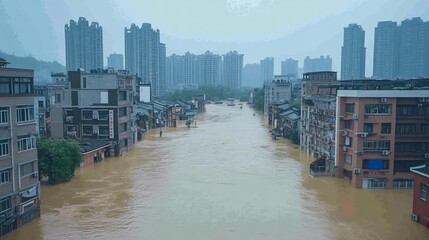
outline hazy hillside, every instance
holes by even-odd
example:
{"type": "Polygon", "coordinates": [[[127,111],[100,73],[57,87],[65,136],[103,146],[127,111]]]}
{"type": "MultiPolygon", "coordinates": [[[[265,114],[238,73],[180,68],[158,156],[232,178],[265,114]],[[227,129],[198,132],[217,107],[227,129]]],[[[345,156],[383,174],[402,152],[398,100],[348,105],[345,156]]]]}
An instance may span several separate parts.
{"type": "Polygon", "coordinates": [[[43,83],[48,82],[51,80],[50,74],[53,72],[61,72],[65,73],[67,68],[58,62],[54,61],[55,62],[49,62],[38,60],[30,56],[26,57],[21,57],[8,54],[0,50],[0,58],[4,58],[11,63],[7,66],[13,68],[35,69],[35,81],[39,83],[43,83]]]}

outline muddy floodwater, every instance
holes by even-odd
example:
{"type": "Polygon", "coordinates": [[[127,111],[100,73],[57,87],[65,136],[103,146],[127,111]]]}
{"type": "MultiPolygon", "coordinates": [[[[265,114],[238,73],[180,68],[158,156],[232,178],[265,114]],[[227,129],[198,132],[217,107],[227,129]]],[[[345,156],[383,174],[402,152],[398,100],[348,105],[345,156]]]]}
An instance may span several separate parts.
{"type": "Polygon", "coordinates": [[[196,128],[187,128],[182,121],[176,129],[163,128],[163,134],[160,138],[158,129],[146,133],[144,140],[135,144],[127,155],[116,158],[109,158],[92,166],[76,170],[76,175],[70,182],[53,186],[42,186],[42,196],[41,217],[5,236],[4,239],[191,239],[312,239],[316,240],[343,239],[429,240],[429,230],[411,221],[412,190],[359,190],[351,188],[344,180],[333,178],[314,178],[310,176],[308,166],[312,159],[285,139],[272,140],[262,117],[247,106],[207,105],[207,112],[199,115],[196,128]]]}

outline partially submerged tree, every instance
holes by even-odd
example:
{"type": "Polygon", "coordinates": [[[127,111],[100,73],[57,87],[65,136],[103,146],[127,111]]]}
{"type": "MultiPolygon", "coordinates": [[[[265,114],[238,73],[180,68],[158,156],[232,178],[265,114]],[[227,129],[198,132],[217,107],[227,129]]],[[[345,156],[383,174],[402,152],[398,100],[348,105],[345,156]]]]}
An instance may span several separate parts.
{"type": "Polygon", "coordinates": [[[60,182],[69,181],[74,175],[75,168],[81,163],[82,159],[82,153],[80,149],[79,145],[75,140],[67,139],[49,139],[39,138],[37,143],[39,163],[39,172],[41,176],[48,177],[48,182],[51,184],[55,184],[60,182]]]}

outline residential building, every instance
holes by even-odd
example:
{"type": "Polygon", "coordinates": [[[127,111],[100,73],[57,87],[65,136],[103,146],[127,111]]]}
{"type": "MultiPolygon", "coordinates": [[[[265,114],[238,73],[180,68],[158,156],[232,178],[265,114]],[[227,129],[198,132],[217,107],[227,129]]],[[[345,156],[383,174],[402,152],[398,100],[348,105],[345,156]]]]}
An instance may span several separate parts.
{"type": "Polygon", "coordinates": [[[305,151],[316,158],[316,160],[310,169],[310,173],[315,176],[320,175],[325,175],[334,176],[335,146],[335,130],[336,108],[335,100],[337,87],[337,76],[336,72],[327,71],[325,72],[304,73],[302,82],[301,109],[300,146],[305,151]]]}
{"type": "Polygon", "coordinates": [[[281,75],[285,75],[290,77],[293,79],[297,79],[298,77],[298,60],[295,60],[291,58],[289,58],[284,61],[281,62],[281,75]]]}
{"type": "Polygon", "coordinates": [[[124,70],[123,55],[124,54],[120,54],[112,53],[114,54],[110,54],[107,59],[108,63],[108,68],[111,68],[117,71],[120,70],[124,70]]]}
{"type": "Polygon", "coordinates": [[[378,79],[400,79],[423,78],[429,77],[429,21],[424,22],[421,18],[414,18],[403,20],[399,26],[396,22],[388,21],[379,22],[375,30],[374,49],[374,67],[373,78],[378,79]]]}
{"type": "Polygon", "coordinates": [[[365,59],[366,55],[365,40],[365,33],[361,26],[357,24],[350,24],[344,28],[344,33],[343,44],[341,54],[341,80],[358,80],[365,79],[365,59]]]}
{"type": "Polygon", "coordinates": [[[240,89],[241,87],[242,72],[243,66],[243,54],[240,54],[236,51],[230,51],[230,52],[224,55],[223,56],[223,66],[222,64],[223,72],[223,85],[232,89],[240,89]]]}
{"type": "Polygon", "coordinates": [[[268,80],[272,80],[274,77],[274,58],[272,57],[268,57],[260,61],[260,78],[262,82],[264,82],[268,80]]]}
{"type": "Polygon", "coordinates": [[[70,90],[71,102],[63,104],[51,105],[51,136],[59,138],[70,137],[81,139],[98,140],[102,140],[110,143],[110,146],[105,153],[106,156],[118,156],[127,152],[132,143],[134,143],[137,135],[133,111],[134,111],[133,105],[134,99],[133,92],[136,92],[135,77],[124,72],[104,71],[90,74],[77,71],[68,71],[68,77],[70,84],[70,90]]]}
{"type": "MultiPolygon", "coordinates": [[[[222,78],[222,56],[213,53],[207,50],[204,54],[198,55],[196,56],[195,71],[195,78],[198,86],[210,86],[223,85],[222,78]]],[[[229,71],[233,70],[235,66],[236,67],[235,63],[233,59],[233,55],[231,55],[231,66],[226,70],[229,71]]]]}
{"type": "Polygon", "coordinates": [[[402,21],[398,30],[399,32],[399,74],[398,72],[399,78],[403,79],[416,78],[429,77],[429,21],[425,22],[420,18],[413,18],[402,21]]]}
{"type": "Polygon", "coordinates": [[[325,58],[325,56],[321,56],[318,58],[310,58],[308,55],[304,60],[304,73],[314,72],[331,71],[332,71],[332,60],[330,56],[328,54],[325,58]]]}
{"type": "Polygon", "coordinates": [[[0,96],[2,100],[0,104],[0,201],[0,236],[5,234],[27,223],[40,216],[40,186],[38,174],[38,158],[36,146],[36,124],[34,110],[34,74],[33,70],[6,68],[6,61],[0,58],[0,96]]]}
{"type": "Polygon", "coordinates": [[[413,176],[409,168],[429,163],[429,124],[427,120],[429,113],[429,90],[424,90],[429,84],[425,81],[423,90],[417,86],[411,81],[407,81],[404,88],[396,87],[392,88],[396,81],[387,81],[386,83],[371,87],[357,88],[357,84],[351,89],[338,90],[336,104],[337,108],[336,137],[336,175],[349,181],[354,188],[413,188],[413,176]]]}
{"type": "Polygon", "coordinates": [[[260,72],[260,64],[254,63],[256,64],[246,64],[243,69],[242,82],[242,86],[244,87],[248,87],[261,88],[263,85],[263,80],[262,82],[259,76],[260,72]]]}
{"type": "Polygon", "coordinates": [[[411,168],[411,170],[414,174],[414,179],[413,202],[413,206],[411,218],[413,221],[418,222],[423,225],[427,228],[429,228],[429,165],[425,165],[421,166],[411,168]]]}
{"type": "Polygon", "coordinates": [[[166,52],[165,44],[160,43],[160,31],[157,29],[153,29],[150,23],[143,23],[141,29],[133,23],[130,28],[125,28],[125,69],[128,70],[131,75],[136,75],[142,78],[143,81],[152,83],[152,95],[155,97],[161,97],[165,96],[166,86],[165,52],[166,52]]]}
{"type": "Polygon", "coordinates": [[[384,21],[378,23],[377,27],[375,28],[374,47],[373,74],[373,78],[378,79],[395,79],[398,75],[398,70],[399,68],[398,63],[399,53],[398,49],[399,45],[398,36],[399,31],[396,22],[388,21],[384,21]]]}
{"type": "Polygon", "coordinates": [[[83,69],[88,72],[92,70],[103,69],[103,46],[102,27],[96,22],[89,24],[85,17],[80,17],[77,22],[70,20],[70,23],[65,25],[65,37],[66,59],[66,69],[69,71],[75,71],[78,69],[83,69]]]}
{"type": "Polygon", "coordinates": [[[293,88],[291,81],[286,79],[280,78],[277,77],[264,83],[264,114],[267,115],[269,110],[268,108],[270,104],[277,102],[291,102],[292,94],[292,86],[293,88]]]}

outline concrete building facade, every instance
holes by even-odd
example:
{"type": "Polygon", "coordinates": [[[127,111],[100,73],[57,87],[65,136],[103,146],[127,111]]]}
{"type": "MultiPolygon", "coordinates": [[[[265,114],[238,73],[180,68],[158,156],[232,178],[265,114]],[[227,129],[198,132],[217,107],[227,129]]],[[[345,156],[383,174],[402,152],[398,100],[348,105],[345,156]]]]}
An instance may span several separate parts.
{"type": "Polygon", "coordinates": [[[262,82],[269,81],[267,80],[272,80],[274,77],[274,58],[272,57],[268,57],[260,61],[260,78],[262,82]]]}
{"type": "Polygon", "coordinates": [[[295,60],[291,58],[289,58],[284,61],[281,62],[281,75],[285,75],[288,76],[293,79],[297,79],[299,77],[298,74],[298,60],[295,60]]]}
{"type": "Polygon", "coordinates": [[[124,70],[123,54],[119,54],[113,53],[114,54],[110,54],[107,59],[108,64],[107,67],[110,68],[111,68],[117,71],[120,70],[124,70]]]}
{"type": "Polygon", "coordinates": [[[264,86],[264,97],[265,95],[264,102],[264,114],[267,115],[268,113],[268,108],[270,104],[277,102],[286,102],[290,103],[292,98],[292,83],[290,80],[279,78],[275,78],[269,81],[265,81],[264,86]]]}
{"type": "Polygon", "coordinates": [[[128,70],[131,75],[136,75],[142,78],[142,81],[151,83],[152,87],[152,95],[155,97],[161,97],[165,96],[166,86],[166,68],[165,52],[166,52],[165,44],[160,43],[160,31],[152,28],[151,24],[147,23],[143,23],[141,28],[134,24],[132,24],[130,28],[125,28],[124,35],[125,33],[125,69],[128,70]]]}
{"type": "Polygon", "coordinates": [[[343,44],[341,54],[341,80],[358,80],[365,79],[365,60],[366,56],[365,39],[365,32],[360,25],[356,24],[349,24],[348,27],[344,27],[344,31],[343,44]]]}
{"type": "Polygon", "coordinates": [[[107,72],[89,74],[76,71],[69,71],[68,76],[70,83],[70,92],[71,100],[69,104],[65,105],[51,106],[51,136],[58,138],[69,137],[81,139],[102,140],[110,142],[110,149],[106,153],[107,156],[118,156],[127,152],[136,139],[136,130],[133,105],[134,99],[133,92],[135,92],[135,80],[134,76],[119,72],[105,73],[107,72]]]}
{"type": "Polygon", "coordinates": [[[384,90],[381,87],[373,90],[339,90],[337,94],[337,108],[336,139],[336,175],[348,180],[354,188],[413,188],[413,176],[409,168],[429,163],[429,126],[427,119],[429,112],[429,90],[411,89],[384,90]]]}
{"type": "Polygon", "coordinates": [[[310,58],[308,55],[304,60],[304,73],[314,72],[331,71],[332,71],[332,60],[330,56],[328,54],[325,58],[325,56],[321,56],[318,58],[310,58]]]}
{"type": "Polygon", "coordinates": [[[66,59],[66,69],[69,71],[75,71],[80,68],[88,72],[95,69],[103,69],[103,44],[102,27],[96,22],[89,24],[85,17],[80,17],[77,22],[70,20],[70,23],[65,25],[65,37],[66,59]]]}
{"type": "Polygon", "coordinates": [[[36,124],[34,104],[34,74],[33,70],[19,69],[0,67],[0,96],[2,100],[0,104],[0,236],[5,234],[22,225],[31,221],[40,215],[40,186],[38,174],[38,159],[36,145],[36,124]]]}
{"type": "Polygon", "coordinates": [[[224,55],[223,56],[223,63],[222,67],[223,73],[223,85],[232,89],[240,89],[241,87],[241,83],[243,64],[243,59],[244,55],[240,54],[236,51],[230,51],[230,52],[224,55]]]}

